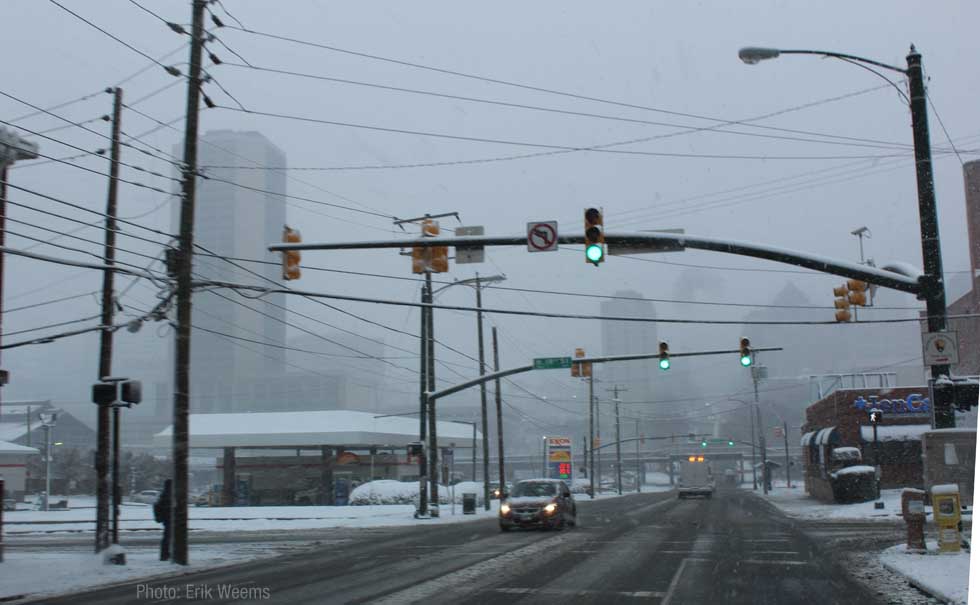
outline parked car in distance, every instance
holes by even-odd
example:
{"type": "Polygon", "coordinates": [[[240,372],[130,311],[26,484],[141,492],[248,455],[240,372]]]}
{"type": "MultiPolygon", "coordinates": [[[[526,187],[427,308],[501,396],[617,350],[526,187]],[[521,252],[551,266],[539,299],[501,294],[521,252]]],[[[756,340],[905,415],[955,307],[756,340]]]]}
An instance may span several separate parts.
{"type": "Polygon", "coordinates": [[[500,505],[499,520],[501,531],[509,531],[517,527],[539,527],[545,529],[562,529],[567,526],[575,526],[577,521],[576,505],[567,484],[560,480],[550,479],[530,479],[516,483],[508,496],[500,505]]]}
{"type": "Polygon", "coordinates": [[[142,491],[132,494],[130,500],[133,502],[149,504],[154,504],[160,496],[160,490],[142,490],[142,491]]]}
{"type": "Polygon", "coordinates": [[[502,493],[506,497],[512,487],[512,485],[506,482],[502,491],[499,482],[495,482],[490,484],[490,495],[491,499],[501,499],[502,493]]]}

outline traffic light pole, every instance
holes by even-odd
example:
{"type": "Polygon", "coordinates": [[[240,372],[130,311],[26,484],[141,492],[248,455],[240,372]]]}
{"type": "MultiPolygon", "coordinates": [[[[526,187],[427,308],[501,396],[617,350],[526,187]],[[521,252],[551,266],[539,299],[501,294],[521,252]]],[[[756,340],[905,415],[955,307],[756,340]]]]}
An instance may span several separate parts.
{"type": "Polygon", "coordinates": [[[765,430],[762,422],[761,411],[759,404],[758,391],[758,380],[753,373],[753,380],[755,399],[755,409],[759,431],[759,445],[762,468],[762,483],[764,495],[768,495],[769,489],[769,472],[767,462],[765,435],[765,430]]]}
{"type": "MultiPolygon", "coordinates": [[[[110,411],[107,405],[97,405],[97,436],[95,464],[97,501],[95,543],[95,552],[100,552],[110,545],[110,496],[109,473],[110,443],[110,411]]],[[[118,181],[120,154],[120,124],[123,90],[117,87],[113,91],[113,105],[110,158],[110,169],[107,198],[104,243],[104,263],[108,266],[114,266],[118,181]]],[[[114,295],[114,271],[107,269],[103,273],[100,325],[112,326],[115,306],[114,295]]],[[[101,381],[112,375],[113,332],[104,328],[100,333],[99,374],[97,378],[101,381]]],[[[113,519],[117,519],[115,512],[117,508],[115,491],[111,490],[113,519]]],[[[112,544],[119,541],[115,521],[111,532],[112,544]]],[[[113,447],[113,473],[118,469],[117,450],[113,447]]],[[[118,413],[114,418],[118,422],[118,413]]]]}
{"type": "Polygon", "coordinates": [[[752,470],[753,490],[758,490],[757,470],[756,466],[757,460],[756,454],[757,448],[757,444],[755,436],[755,421],[752,408],[749,408],[749,415],[751,436],[752,448],[752,470]]]}
{"type": "MultiPolygon", "coordinates": [[[[419,429],[421,448],[419,459],[419,504],[417,516],[428,515],[427,479],[426,440],[427,434],[427,356],[428,350],[426,337],[427,333],[427,309],[423,307],[420,311],[420,369],[419,373],[420,379],[420,408],[419,413],[420,425],[419,429]]],[[[423,284],[421,291],[421,299],[424,303],[429,301],[427,287],[423,284]]]]}
{"type": "Polygon", "coordinates": [[[594,383],[591,371],[588,380],[588,389],[589,443],[589,466],[590,498],[595,499],[595,415],[594,388],[594,383]]]}
{"type": "Polygon", "coordinates": [[[791,488],[790,464],[790,460],[788,442],[788,429],[786,421],[784,421],[783,426],[784,441],[785,457],[786,473],[787,483],[787,488],[791,488]]]}
{"type": "MultiPolygon", "coordinates": [[[[480,384],[481,418],[483,435],[482,436],[483,468],[483,483],[485,510],[490,510],[489,471],[489,439],[486,382],[480,384]]],[[[478,348],[479,370],[481,376],[486,375],[482,305],[481,285],[479,276],[477,272],[475,285],[476,293],[478,340],[478,348]]],[[[473,471],[475,480],[475,448],[473,471]]]]}
{"type": "MultiPolygon", "coordinates": [[[[499,377],[495,379],[495,399],[497,423],[499,487],[502,493],[506,491],[505,472],[504,433],[504,427],[502,413],[502,400],[500,380],[499,377]]],[[[500,370],[499,363],[497,329],[494,325],[492,330],[494,372],[498,374],[500,370]]]]}

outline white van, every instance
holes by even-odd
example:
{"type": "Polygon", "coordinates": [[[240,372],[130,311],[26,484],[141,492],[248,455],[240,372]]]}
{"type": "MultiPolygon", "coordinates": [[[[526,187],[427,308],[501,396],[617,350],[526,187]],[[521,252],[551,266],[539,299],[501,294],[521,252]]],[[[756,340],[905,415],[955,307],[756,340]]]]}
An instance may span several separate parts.
{"type": "Polygon", "coordinates": [[[704,455],[691,455],[679,462],[680,469],[678,483],[678,498],[685,498],[692,495],[711,498],[715,489],[715,483],[710,463],[706,459],[704,455]]]}

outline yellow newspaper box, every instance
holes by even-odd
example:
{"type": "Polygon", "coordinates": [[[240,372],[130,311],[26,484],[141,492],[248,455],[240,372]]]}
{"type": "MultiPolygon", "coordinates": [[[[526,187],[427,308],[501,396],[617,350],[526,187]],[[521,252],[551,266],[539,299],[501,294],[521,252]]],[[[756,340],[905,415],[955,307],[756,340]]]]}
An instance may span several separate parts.
{"type": "Polygon", "coordinates": [[[931,490],[934,519],[938,533],[938,544],[941,552],[959,552],[961,543],[960,524],[960,508],[959,487],[955,484],[934,485],[931,490]]]}

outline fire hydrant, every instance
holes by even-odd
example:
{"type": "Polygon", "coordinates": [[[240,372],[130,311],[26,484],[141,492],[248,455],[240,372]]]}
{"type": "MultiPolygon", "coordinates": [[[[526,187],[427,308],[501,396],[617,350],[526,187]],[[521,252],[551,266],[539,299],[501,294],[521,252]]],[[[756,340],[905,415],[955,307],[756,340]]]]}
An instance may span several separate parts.
{"type": "Polygon", "coordinates": [[[939,548],[941,552],[959,552],[961,547],[959,486],[955,484],[934,485],[931,490],[934,519],[937,527],[939,548]]]}
{"type": "Polygon", "coordinates": [[[925,519],[925,491],[912,488],[905,488],[902,493],[902,513],[907,525],[907,550],[923,552],[926,550],[924,533],[925,519]]]}

